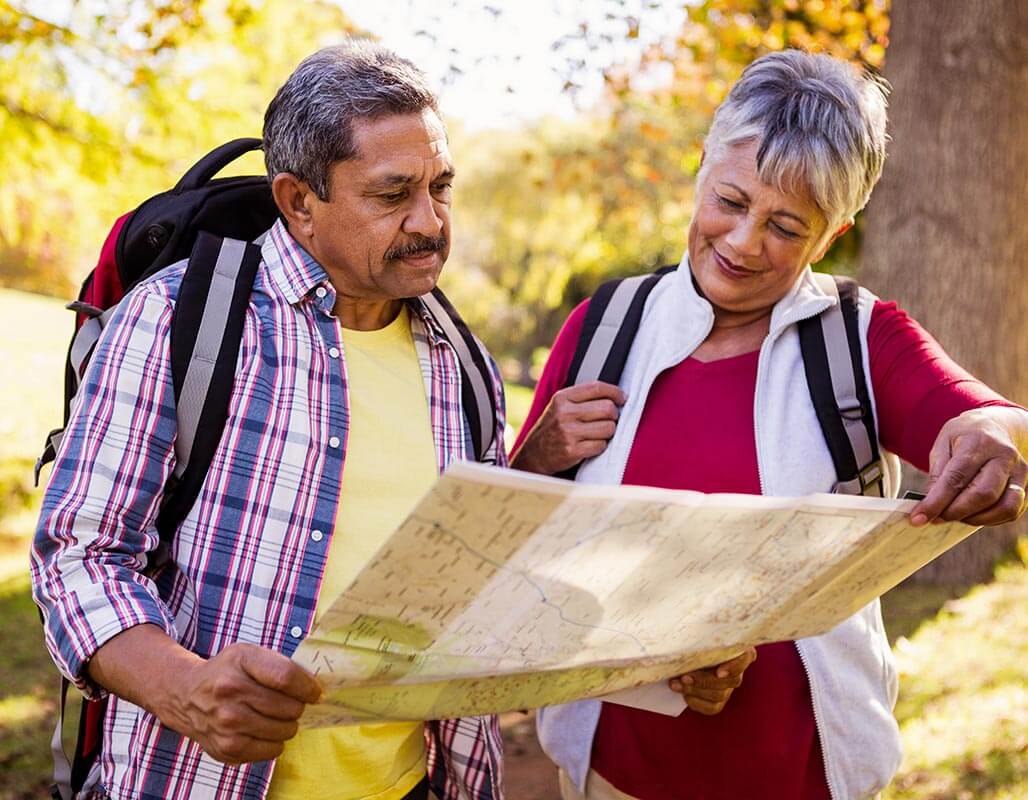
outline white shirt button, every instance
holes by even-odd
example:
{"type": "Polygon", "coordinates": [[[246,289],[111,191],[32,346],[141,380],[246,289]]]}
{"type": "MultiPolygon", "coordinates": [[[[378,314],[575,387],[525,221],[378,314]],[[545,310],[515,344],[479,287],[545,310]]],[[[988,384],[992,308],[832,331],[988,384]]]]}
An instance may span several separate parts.
{"type": "Polygon", "coordinates": [[[329,446],[332,448],[338,448],[340,444],[340,440],[337,436],[332,436],[329,440],[329,446]]]}
{"type": "Polygon", "coordinates": [[[295,638],[299,638],[302,636],[303,632],[302,628],[298,626],[293,626],[290,631],[291,636],[295,638]]]}
{"type": "Polygon", "coordinates": [[[331,347],[328,352],[329,352],[330,357],[334,358],[338,358],[340,354],[339,349],[335,347],[331,347]]]}
{"type": "Polygon", "coordinates": [[[327,289],[319,285],[315,291],[316,296],[319,298],[323,298],[327,296],[327,289]]]}
{"type": "Polygon", "coordinates": [[[318,530],[314,530],[311,534],[311,539],[315,542],[319,542],[322,540],[324,535],[322,531],[318,530]]]}

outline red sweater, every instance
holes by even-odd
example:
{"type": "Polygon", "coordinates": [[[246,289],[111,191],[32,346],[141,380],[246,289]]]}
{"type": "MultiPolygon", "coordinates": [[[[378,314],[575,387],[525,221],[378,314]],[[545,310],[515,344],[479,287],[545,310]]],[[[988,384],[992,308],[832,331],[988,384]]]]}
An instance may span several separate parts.
{"type": "MultiPolygon", "coordinates": [[[[643,800],[732,800],[750,797],[815,800],[829,797],[805,671],[792,641],[759,646],[758,655],[722,712],[710,718],[688,710],[676,718],[605,703],[593,747],[592,768],[623,792],[643,800]]],[[[710,492],[760,493],[753,423],[753,408],[758,356],[757,351],[708,363],[689,358],[662,373],[651,388],[626,467],[623,483],[710,492]]],[[[950,360],[935,340],[893,303],[875,304],[868,336],[871,378],[878,411],[880,441],[886,449],[924,470],[930,448],[943,423],[970,408],[1009,404],[950,360]]],[[[585,316],[586,302],[576,308],[558,335],[515,450],[565,380],[585,316]]]]}

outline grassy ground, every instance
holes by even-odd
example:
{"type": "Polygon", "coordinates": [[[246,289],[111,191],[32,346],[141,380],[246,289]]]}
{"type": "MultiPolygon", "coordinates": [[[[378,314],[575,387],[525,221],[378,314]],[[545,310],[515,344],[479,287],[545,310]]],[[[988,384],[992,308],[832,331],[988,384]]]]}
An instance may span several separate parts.
{"type": "MultiPolygon", "coordinates": [[[[969,589],[903,586],[886,595],[883,602],[889,631],[901,666],[902,682],[898,713],[907,754],[899,776],[886,794],[886,800],[1028,800],[1028,637],[1028,569],[1020,562],[1001,567],[994,582],[969,589]]],[[[60,381],[71,316],[57,302],[0,289],[0,318],[7,320],[0,353],[0,527],[0,800],[42,797],[49,773],[49,739],[59,682],[44,650],[38,616],[29,596],[26,550],[39,493],[27,494],[27,468],[48,430],[60,421],[60,381]]],[[[508,396],[511,424],[519,427],[531,400],[531,391],[513,386],[508,396]]],[[[541,756],[523,741],[511,741],[507,753],[512,762],[541,756]]],[[[511,800],[550,797],[530,790],[527,783],[508,787],[511,800]]],[[[526,762],[509,771],[512,776],[530,776],[539,769],[526,762]]],[[[530,729],[517,730],[517,736],[531,737],[530,729]]]]}

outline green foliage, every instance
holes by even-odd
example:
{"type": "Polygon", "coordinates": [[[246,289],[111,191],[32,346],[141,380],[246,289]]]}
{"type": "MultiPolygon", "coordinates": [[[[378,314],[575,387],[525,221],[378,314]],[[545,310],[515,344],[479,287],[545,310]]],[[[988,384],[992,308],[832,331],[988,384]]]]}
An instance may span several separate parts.
{"type": "Polygon", "coordinates": [[[37,609],[30,597],[28,576],[22,575],[8,580],[0,579],[0,641],[5,642],[0,658],[0,800],[16,800],[45,796],[51,765],[49,757],[49,738],[55,718],[60,679],[45,650],[37,609]]]}
{"type": "MultiPolygon", "coordinates": [[[[29,12],[30,3],[0,0],[0,136],[4,143],[0,157],[0,285],[67,297],[92,263],[113,220],[151,194],[167,189],[201,154],[230,138],[260,134],[264,109],[277,88],[304,55],[356,31],[344,13],[329,0],[314,0],[301,6],[282,0],[251,3],[238,0],[108,0],[97,14],[95,5],[70,3],[64,18],[42,18],[29,12]]],[[[262,171],[258,157],[247,162],[246,172],[262,171]]]]}
{"type": "MultiPolygon", "coordinates": [[[[604,73],[608,93],[601,105],[569,123],[547,120],[524,131],[499,137],[493,131],[468,139],[455,138],[454,151],[460,166],[455,256],[442,282],[490,348],[501,357],[507,378],[530,386],[535,353],[549,346],[569,312],[608,278],[641,273],[681,259],[692,207],[694,178],[700,162],[703,138],[714,110],[747,63],[769,51],[791,46],[819,50],[874,66],[881,64],[888,26],[887,3],[870,0],[710,0],[689,6],[682,30],[646,50],[639,65],[612,64],[604,73]]],[[[857,233],[842,237],[819,267],[831,271],[852,272],[859,242],[857,233]]],[[[580,35],[595,51],[609,34],[597,34],[583,22],[580,35]]],[[[618,4],[611,13],[624,15],[624,35],[631,38],[639,23],[618,4]]]]}
{"type": "MultiPolygon", "coordinates": [[[[901,695],[896,711],[904,741],[905,757],[897,778],[885,794],[886,800],[976,800],[983,798],[1011,800],[1028,798],[1028,788],[1022,779],[1028,774],[1028,674],[1023,666],[1028,662],[1028,618],[1023,612],[1028,599],[1028,570],[1023,563],[1009,563],[998,568],[995,582],[974,589],[964,597],[947,602],[935,618],[925,623],[909,638],[898,638],[895,647],[901,671],[901,695]]],[[[924,587],[909,587],[913,597],[924,587]]]]}

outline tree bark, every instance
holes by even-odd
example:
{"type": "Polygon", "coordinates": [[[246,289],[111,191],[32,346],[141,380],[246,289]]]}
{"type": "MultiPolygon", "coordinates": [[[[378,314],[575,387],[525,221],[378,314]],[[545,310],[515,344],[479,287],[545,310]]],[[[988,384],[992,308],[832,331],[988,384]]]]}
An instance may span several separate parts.
{"type": "MultiPolygon", "coordinates": [[[[860,268],[861,281],[885,299],[896,299],[937,338],[956,361],[1005,396],[1023,404],[1028,403],[1028,73],[1028,4],[1022,0],[893,0],[885,73],[893,87],[890,103],[891,150],[883,177],[868,208],[860,268]]],[[[923,569],[916,579],[942,583],[974,582],[988,578],[996,559],[1026,526],[1022,524],[980,532],[923,569]]]]}

